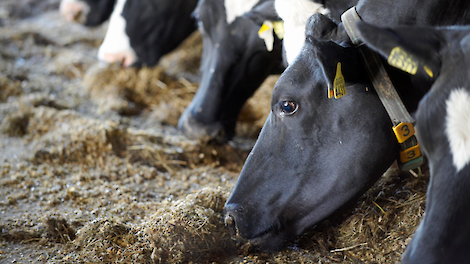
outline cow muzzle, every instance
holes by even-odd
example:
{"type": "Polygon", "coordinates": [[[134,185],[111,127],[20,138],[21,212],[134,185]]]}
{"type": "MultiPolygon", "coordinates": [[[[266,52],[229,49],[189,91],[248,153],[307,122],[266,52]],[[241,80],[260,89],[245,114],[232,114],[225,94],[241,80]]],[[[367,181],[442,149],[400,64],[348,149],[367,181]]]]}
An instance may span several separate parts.
{"type": "Polygon", "coordinates": [[[239,229],[237,225],[237,213],[239,212],[239,208],[236,205],[230,204],[226,205],[225,206],[225,215],[224,222],[226,226],[229,230],[230,234],[238,240],[244,240],[241,235],[239,229]]]}
{"type": "Polygon", "coordinates": [[[214,140],[222,142],[224,137],[224,131],[223,126],[219,123],[205,124],[197,120],[192,113],[191,105],[183,113],[179,120],[178,125],[178,129],[184,133],[188,138],[204,141],[214,140]]]}
{"type": "Polygon", "coordinates": [[[230,214],[226,214],[224,220],[226,226],[228,227],[230,232],[232,236],[238,236],[238,230],[236,225],[235,218],[230,214]]]}
{"type": "Polygon", "coordinates": [[[280,222],[269,217],[264,219],[256,216],[252,219],[253,215],[249,213],[237,204],[230,203],[225,205],[225,214],[224,221],[226,226],[229,230],[231,236],[241,243],[248,243],[252,246],[262,251],[270,252],[279,250],[287,244],[290,235],[282,231],[280,222]]]}
{"type": "Polygon", "coordinates": [[[62,0],[61,4],[60,5],[60,12],[63,17],[68,21],[71,22],[75,22],[73,21],[83,24],[87,23],[86,22],[86,17],[89,11],[90,11],[90,7],[85,3],[81,1],[75,0],[62,0]]]}

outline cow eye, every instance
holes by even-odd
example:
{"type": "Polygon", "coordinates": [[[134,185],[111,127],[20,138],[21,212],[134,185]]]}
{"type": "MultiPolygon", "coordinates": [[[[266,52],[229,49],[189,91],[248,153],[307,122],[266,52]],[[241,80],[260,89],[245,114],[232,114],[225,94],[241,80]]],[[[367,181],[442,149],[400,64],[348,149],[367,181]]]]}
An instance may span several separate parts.
{"type": "Polygon", "coordinates": [[[292,115],[293,114],[298,110],[298,105],[296,102],[292,101],[280,101],[281,110],[279,114],[280,114],[280,116],[292,115]]]}

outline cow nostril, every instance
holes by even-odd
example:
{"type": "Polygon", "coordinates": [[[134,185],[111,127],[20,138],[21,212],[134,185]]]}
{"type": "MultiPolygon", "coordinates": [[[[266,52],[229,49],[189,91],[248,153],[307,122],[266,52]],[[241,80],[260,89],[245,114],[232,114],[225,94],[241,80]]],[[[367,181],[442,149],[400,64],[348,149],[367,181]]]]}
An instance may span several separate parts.
{"type": "Polygon", "coordinates": [[[229,213],[227,213],[224,220],[225,224],[229,229],[233,236],[234,235],[238,235],[238,231],[236,225],[235,218],[229,213]]]}

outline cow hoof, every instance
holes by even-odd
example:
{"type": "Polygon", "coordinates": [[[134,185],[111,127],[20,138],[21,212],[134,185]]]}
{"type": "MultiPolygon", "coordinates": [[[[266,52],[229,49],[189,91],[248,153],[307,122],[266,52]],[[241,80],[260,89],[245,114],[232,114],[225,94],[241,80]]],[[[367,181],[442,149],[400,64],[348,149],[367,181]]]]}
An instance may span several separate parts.
{"type": "Polygon", "coordinates": [[[197,121],[192,115],[187,113],[183,113],[179,120],[178,125],[178,129],[182,131],[184,135],[191,139],[195,139],[205,141],[209,141],[215,139],[223,138],[223,130],[222,125],[218,123],[212,124],[206,125],[208,124],[203,124],[197,121]]]}

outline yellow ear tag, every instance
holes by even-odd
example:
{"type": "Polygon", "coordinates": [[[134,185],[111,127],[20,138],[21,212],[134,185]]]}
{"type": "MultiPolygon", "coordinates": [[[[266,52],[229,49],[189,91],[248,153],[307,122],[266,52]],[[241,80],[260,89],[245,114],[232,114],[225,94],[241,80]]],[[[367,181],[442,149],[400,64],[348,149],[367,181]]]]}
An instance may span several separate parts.
{"type": "Polygon", "coordinates": [[[262,39],[264,40],[268,52],[271,52],[273,49],[274,44],[273,27],[273,23],[270,21],[266,20],[261,27],[258,32],[258,36],[262,39]]]}
{"type": "Polygon", "coordinates": [[[264,32],[271,29],[273,27],[269,27],[271,26],[265,22],[271,22],[269,21],[265,21],[261,27],[258,32],[258,35],[260,35],[264,32]]]}
{"type": "Polygon", "coordinates": [[[347,94],[346,90],[344,77],[343,77],[341,69],[341,62],[338,62],[337,64],[337,68],[336,73],[333,84],[334,88],[333,87],[334,93],[335,100],[336,99],[338,99],[347,94]]]}
{"type": "Polygon", "coordinates": [[[433,78],[433,73],[431,69],[427,66],[425,64],[424,69],[428,75],[432,78],[433,78]]]}
{"type": "Polygon", "coordinates": [[[407,54],[403,49],[399,47],[394,47],[396,48],[393,48],[388,58],[388,64],[408,73],[414,75],[416,74],[418,67],[418,62],[414,60],[412,56],[407,54]]]}
{"type": "Polygon", "coordinates": [[[282,40],[284,37],[284,22],[282,21],[276,21],[272,23],[274,24],[273,25],[274,31],[276,34],[278,38],[282,40]]]}

